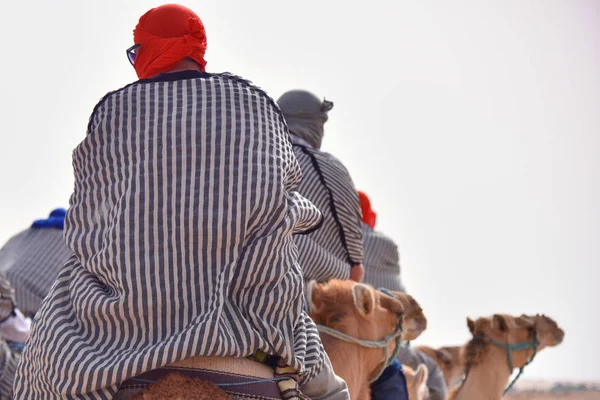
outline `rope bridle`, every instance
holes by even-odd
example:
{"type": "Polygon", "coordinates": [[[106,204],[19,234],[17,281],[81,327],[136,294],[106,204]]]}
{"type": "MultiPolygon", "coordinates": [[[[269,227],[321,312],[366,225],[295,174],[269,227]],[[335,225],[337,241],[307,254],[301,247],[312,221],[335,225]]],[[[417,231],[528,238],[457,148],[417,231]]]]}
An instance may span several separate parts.
{"type": "MultiPolygon", "coordinates": [[[[349,343],[354,343],[366,348],[383,348],[385,352],[384,362],[369,383],[375,382],[383,373],[386,368],[389,367],[397,356],[400,349],[401,342],[401,338],[403,331],[403,318],[400,320],[395,332],[378,341],[363,340],[323,325],[317,325],[318,331],[333,337],[349,343]],[[389,353],[388,346],[395,340],[395,348],[391,355],[389,353]]],[[[386,290],[378,289],[382,292],[392,297],[395,297],[386,290]]]]}
{"type": "Polygon", "coordinates": [[[510,391],[524,372],[525,367],[529,365],[534,359],[537,354],[538,346],[539,348],[540,343],[537,337],[537,333],[534,333],[534,337],[532,341],[530,341],[514,344],[506,344],[498,341],[490,337],[475,336],[482,339],[487,339],[493,344],[505,350],[507,353],[508,364],[512,375],[514,367],[512,352],[517,351],[529,349],[533,349],[533,354],[529,360],[519,369],[519,373],[517,375],[507,387],[502,394],[505,395],[510,391]]]}

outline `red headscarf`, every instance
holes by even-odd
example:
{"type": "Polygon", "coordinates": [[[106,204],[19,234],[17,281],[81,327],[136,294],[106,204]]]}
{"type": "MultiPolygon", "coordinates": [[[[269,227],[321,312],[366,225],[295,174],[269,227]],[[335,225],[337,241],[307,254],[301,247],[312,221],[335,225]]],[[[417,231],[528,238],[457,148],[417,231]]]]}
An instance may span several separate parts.
{"type": "Polygon", "coordinates": [[[371,207],[371,203],[369,198],[363,191],[358,191],[362,213],[363,218],[363,222],[370,226],[373,230],[376,224],[376,220],[377,214],[373,211],[371,207]]]}
{"type": "Polygon", "coordinates": [[[204,72],[206,63],[204,57],[207,46],[205,29],[199,17],[191,10],[183,6],[175,4],[167,4],[150,10],[141,17],[134,31],[134,43],[140,45],[134,64],[135,69],[139,78],[144,79],[166,72],[173,68],[183,59],[189,58],[197,62],[204,72]]]}

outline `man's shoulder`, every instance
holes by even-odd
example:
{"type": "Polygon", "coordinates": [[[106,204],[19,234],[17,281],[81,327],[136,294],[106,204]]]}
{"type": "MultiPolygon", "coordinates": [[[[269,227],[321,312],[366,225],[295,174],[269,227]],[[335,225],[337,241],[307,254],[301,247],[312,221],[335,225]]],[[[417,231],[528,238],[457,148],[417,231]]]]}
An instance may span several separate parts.
{"type": "Polygon", "coordinates": [[[101,98],[94,108],[88,126],[88,131],[90,131],[92,120],[101,106],[107,102],[107,100],[123,94],[127,96],[135,96],[135,90],[131,90],[140,85],[157,84],[162,84],[181,81],[192,82],[196,82],[200,85],[204,81],[209,80],[236,85],[258,99],[263,99],[280,118],[281,122],[285,122],[282,113],[275,101],[262,89],[247,79],[235,74],[227,72],[219,73],[209,73],[197,71],[183,71],[169,74],[162,74],[153,78],[135,81],[126,85],[119,89],[108,92],[101,98]]]}
{"type": "Polygon", "coordinates": [[[296,151],[312,155],[319,163],[323,163],[327,165],[331,168],[340,170],[349,175],[347,170],[342,161],[332,154],[303,144],[297,143],[293,143],[293,146],[296,151]]]}

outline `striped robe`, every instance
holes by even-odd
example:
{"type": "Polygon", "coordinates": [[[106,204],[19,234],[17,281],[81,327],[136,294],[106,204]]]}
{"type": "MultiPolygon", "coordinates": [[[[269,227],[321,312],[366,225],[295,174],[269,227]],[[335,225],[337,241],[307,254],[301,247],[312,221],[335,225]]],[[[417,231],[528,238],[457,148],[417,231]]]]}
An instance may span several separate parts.
{"type": "Polygon", "coordinates": [[[185,71],[137,82],[105,96],[92,113],[86,137],[73,153],[75,185],[65,223],[65,238],[74,255],[64,266],[34,321],[32,332],[17,373],[15,389],[17,399],[111,399],[124,379],[194,356],[248,356],[259,350],[279,356],[306,381],[318,373],[323,364],[323,351],[315,325],[303,310],[303,282],[293,235],[313,228],[322,218],[315,206],[295,192],[302,173],[292,151],[286,126],[277,106],[264,92],[236,76],[185,71]]]}
{"type": "MultiPolygon", "coordinates": [[[[5,399],[10,399],[12,396],[12,389],[16,368],[20,359],[20,354],[11,349],[3,337],[0,337],[0,400],[5,399]]],[[[0,275],[0,321],[4,321],[13,315],[15,307],[14,304],[14,290],[8,280],[4,277],[0,275]]]]}
{"type": "Polygon", "coordinates": [[[350,275],[350,267],[362,264],[363,258],[361,223],[362,218],[359,200],[354,184],[348,171],[339,160],[330,154],[315,149],[296,135],[292,135],[292,140],[295,153],[303,173],[303,179],[298,189],[301,194],[317,206],[323,215],[323,221],[320,228],[309,234],[295,237],[299,252],[299,260],[306,280],[326,281],[333,278],[342,279],[348,279],[350,275]]]}
{"type": "Polygon", "coordinates": [[[6,276],[14,287],[16,300],[20,310],[27,315],[35,315],[44,299],[48,293],[58,274],[60,269],[73,254],[66,244],[63,235],[63,231],[59,229],[44,229],[30,228],[11,238],[0,251],[0,272],[6,276]]]}
{"type": "Polygon", "coordinates": [[[392,239],[364,223],[362,223],[364,260],[363,264],[365,272],[363,281],[377,288],[385,288],[399,292],[407,292],[401,280],[401,269],[398,248],[392,239]]]}
{"type": "Polygon", "coordinates": [[[19,353],[12,350],[4,339],[0,339],[0,400],[7,400],[12,398],[15,373],[21,357],[19,353]]]}

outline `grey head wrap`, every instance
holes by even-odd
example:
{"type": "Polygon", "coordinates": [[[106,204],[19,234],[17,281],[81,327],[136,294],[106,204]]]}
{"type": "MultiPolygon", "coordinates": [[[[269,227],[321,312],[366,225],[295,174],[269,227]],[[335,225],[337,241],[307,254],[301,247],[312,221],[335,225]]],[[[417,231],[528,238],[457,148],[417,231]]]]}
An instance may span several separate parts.
{"type": "Polygon", "coordinates": [[[284,115],[290,131],[292,133],[299,137],[316,149],[320,149],[324,134],[324,123],[328,120],[327,112],[333,108],[333,103],[326,100],[321,100],[313,94],[304,90],[292,90],[285,93],[279,98],[277,102],[284,115]]]}

